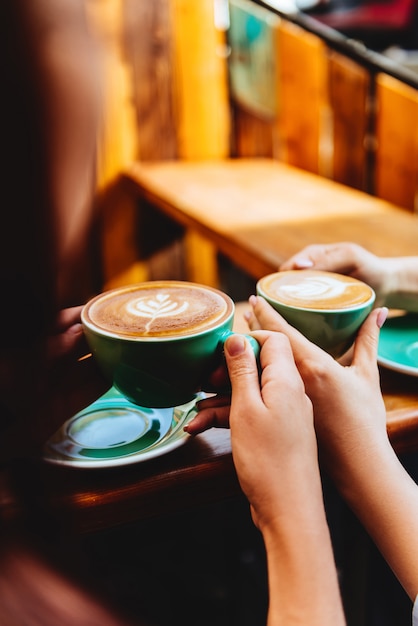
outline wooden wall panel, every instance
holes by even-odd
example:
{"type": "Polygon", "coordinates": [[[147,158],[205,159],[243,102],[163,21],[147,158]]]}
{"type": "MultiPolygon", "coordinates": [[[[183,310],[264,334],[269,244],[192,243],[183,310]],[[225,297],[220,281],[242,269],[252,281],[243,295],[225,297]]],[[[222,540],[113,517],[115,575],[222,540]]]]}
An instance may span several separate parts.
{"type": "Polygon", "coordinates": [[[130,162],[137,154],[137,126],[134,99],[131,68],[123,49],[124,17],[124,0],[86,0],[86,6],[91,29],[100,42],[102,51],[101,62],[101,67],[103,78],[101,87],[102,91],[103,120],[100,134],[98,138],[98,188],[102,189],[112,182],[123,166],[130,162]]]}
{"type": "Polygon", "coordinates": [[[281,159],[290,164],[314,173],[327,174],[329,170],[329,154],[323,155],[320,151],[329,139],[326,135],[329,130],[327,119],[329,112],[327,81],[328,77],[327,52],[324,42],[318,37],[283,19],[280,26],[279,46],[280,97],[279,112],[279,134],[282,139],[283,150],[281,159]]]}
{"type": "Polygon", "coordinates": [[[178,157],[184,159],[222,158],[229,156],[230,120],[227,63],[225,51],[225,32],[216,27],[214,17],[214,0],[170,0],[171,27],[173,42],[173,69],[172,78],[178,150],[178,157]]]}
{"type": "Polygon", "coordinates": [[[368,175],[367,170],[370,160],[368,150],[373,146],[368,137],[372,127],[370,99],[371,79],[368,71],[353,61],[335,52],[331,52],[329,58],[329,79],[330,101],[332,112],[333,153],[333,166],[332,179],[352,187],[363,190],[367,190],[368,184],[368,175]]]}
{"type": "Polygon", "coordinates": [[[377,101],[377,118],[376,133],[377,141],[376,164],[376,178],[375,191],[378,196],[413,211],[417,209],[418,157],[418,92],[414,89],[389,76],[378,75],[376,93],[377,101]]]}
{"type": "MultiPolygon", "coordinates": [[[[129,199],[118,186],[118,176],[122,169],[133,160],[200,159],[225,157],[229,155],[230,135],[230,117],[225,38],[225,32],[215,27],[214,0],[156,0],[149,2],[134,0],[87,0],[91,25],[104,44],[104,117],[103,132],[99,140],[99,207],[102,223],[103,276],[106,287],[152,277],[182,278],[182,264],[179,258],[179,232],[173,225],[171,241],[168,224],[164,224],[164,234],[150,225],[146,218],[151,208],[130,206],[129,199]],[[147,252],[141,243],[145,223],[147,227],[147,252]]],[[[187,232],[183,241],[189,277],[202,276],[209,282],[216,282],[214,252],[207,242],[187,232]]]]}
{"type": "Polygon", "coordinates": [[[149,2],[134,0],[87,0],[90,19],[93,28],[103,42],[105,84],[104,135],[101,139],[103,157],[115,163],[114,170],[128,159],[153,160],[177,158],[213,158],[229,156],[230,118],[227,67],[225,48],[225,32],[216,28],[214,20],[214,0],[153,0],[149,2]]]}
{"type": "MultiPolygon", "coordinates": [[[[165,259],[177,254],[177,230],[173,236],[171,245],[154,230],[147,230],[148,248],[144,251],[141,244],[149,208],[140,208],[119,185],[119,176],[122,169],[137,158],[145,160],[177,158],[177,140],[173,98],[172,69],[172,25],[169,0],[154,0],[150,2],[139,2],[135,0],[86,0],[91,25],[103,44],[104,95],[103,130],[99,137],[98,154],[98,191],[97,202],[100,219],[100,241],[102,257],[101,273],[104,288],[145,280],[166,265],[165,259]]],[[[173,268],[179,265],[171,262],[173,268]]]]}
{"type": "MultiPolygon", "coordinates": [[[[171,0],[171,11],[173,42],[173,89],[176,123],[178,158],[187,160],[216,159],[228,157],[230,150],[230,116],[227,65],[225,50],[225,32],[216,27],[214,16],[214,0],[171,0]]],[[[184,235],[185,277],[190,280],[215,286],[219,283],[216,246],[198,233],[190,229],[184,235]]]]}
{"type": "Polygon", "coordinates": [[[268,120],[260,119],[251,112],[246,110],[238,105],[233,104],[232,108],[233,112],[233,136],[231,146],[232,155],[238,157],[272,157],[276,154],[275,129],[275,123],[268,120]]]}
{"type": "Polygon", "coordinates": [[[170,0],[154,0],[148,3],[136,0],[123,0],[123,17],[124,27],[122,43],[126,60],[130,68],[136,114],[136,129],[138,144],[137,158],[141,160],[152,160],[178,157],[178,151],[174,102],[173,97],[172,23],[170,13],[170,0]]]}

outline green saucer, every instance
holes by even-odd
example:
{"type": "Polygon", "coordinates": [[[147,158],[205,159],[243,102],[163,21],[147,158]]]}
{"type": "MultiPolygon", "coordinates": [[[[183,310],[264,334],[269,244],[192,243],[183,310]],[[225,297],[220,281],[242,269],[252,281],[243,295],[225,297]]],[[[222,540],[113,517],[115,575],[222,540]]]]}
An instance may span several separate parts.
{"type": "Polygon", "coordinates": [[[136,406],[121,395],[116,389],[112,388],[100,398],[68,420],[44,445],[43,458],[50,463],[82,468],[102,468],[141,462],[165,454],[185,442],[188,436],[182,426],[196,414],[195,400],[179,407],[160,409],[153,409],[136,406]]]}
{"type": "Polygon", "coordinates": [[[414,376],[418,376],[418,314],[407,314],[389,318],[381,329],[378,350],[378,363],[383,366],[396,371],[414,376]]]}

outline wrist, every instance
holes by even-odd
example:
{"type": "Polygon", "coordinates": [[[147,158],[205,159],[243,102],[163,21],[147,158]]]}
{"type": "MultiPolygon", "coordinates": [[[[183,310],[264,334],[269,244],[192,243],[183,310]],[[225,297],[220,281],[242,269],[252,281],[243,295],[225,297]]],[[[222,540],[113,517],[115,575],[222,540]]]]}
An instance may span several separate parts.
{"type": "Polygon", "coordinates": [[[258,527],[263,536],[265,543],[273,549],[278,544],[292,540],[298,542],[297,538],[305,534],[311,536],[315,529],[322,528],[327,528],[324,506],[322,485],[318,465],[314,466],[309,473],[303,472],[298,477],[297,472],[293,472],[285,488],[281,487],[276,494],[270,495],[267,510],[269,515],[263,515],[262,511],[255,511],[258,515],[258,527]]]}
{"type": "Polygon", "coordinates": [[[382,291],[385,297],[385,304],[390,308],[394,308],[418,311],[418,257],[399,257],[397,258],[387,258],[383,260],[385,271],[384,285],[382,291]]]}
{"type": "Polygon", "coordinates": [[[390,300],[393,296],[399,293],[401,277],[401,272],[402,264],[400,259],[396,258],[383,258],[381,261],[381,266],[382,274],[380,288],[379,290],[384,298],[383,304],[386,304],[388,299],[390,300]]]}
{"type": "Polygon", "coordinates": [[[327,466],[330,474],[333,479],[338,490],[349,506],[353,509],[365,493],[376,491],[377,477],[384,479],[387,473],[392,471],[393,465],[398,465],[399,462],[385,432],[380,438],[375,432],[375,437],[362,439],[361,444],[345,449],[343,453],[338,453],[327,459],[327,466]]]}

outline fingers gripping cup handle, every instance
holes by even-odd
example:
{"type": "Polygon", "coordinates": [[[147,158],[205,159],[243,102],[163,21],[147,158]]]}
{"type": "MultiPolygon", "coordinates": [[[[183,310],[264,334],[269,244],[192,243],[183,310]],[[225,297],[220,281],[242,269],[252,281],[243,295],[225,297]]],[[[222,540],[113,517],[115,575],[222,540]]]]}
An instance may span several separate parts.
{"type": "MultiPolygon", "coordinates": [[[[243,335],[249,342],[256,358],[257,362],[259,365],[260,346],[256,339],[250,335],[244,334],[243,335]]],[[[231,330],[226,330],[222,337],[222,343],[224,344],[229,337],[233,335],[239,334],[241,334],[231,330]]]]}
{"type": "MultiPolygon", "coordinates": [[[[246,334],[241,335],[246,338],[250,344],[256,359],[257,367],[260,376],[261,374],[260,351],[260,346],[256,339],[250,335],[246,334]]],[[[222,336],[222,343],[224,344],[229,337],[233,335],[242,334],[236,332],[231,330],[227,330],[222,336]]],[[[231,386],[228,380],[228,390],[230,391],[231,386]]]]}

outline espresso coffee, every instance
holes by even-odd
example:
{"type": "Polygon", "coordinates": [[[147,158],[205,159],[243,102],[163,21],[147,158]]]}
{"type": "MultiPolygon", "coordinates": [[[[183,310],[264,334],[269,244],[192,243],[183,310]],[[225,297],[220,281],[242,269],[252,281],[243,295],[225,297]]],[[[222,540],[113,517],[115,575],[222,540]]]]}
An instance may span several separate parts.
{"type": "Polygon", "coordinates": [[[266,297],[288,306],[305,309],[320,310],[338,310],[358,307],[373,298],[373,291],[368,285],[354,278],[334,273],[315,270],[290,270],[269,275],[259,280],[259,289],[266,297]]]}
{"type": "Polygon", "coordinates": [[[85,307],[83,313],[84,321],[102,333],[129,339],[163,339],[181,337],[192,335],[213,329],[231,317],[234,308],[232,300],[220,291],[204,286],[178,281],[154,281],[112,290],[104,293],[91,300],[85,307]]]}

